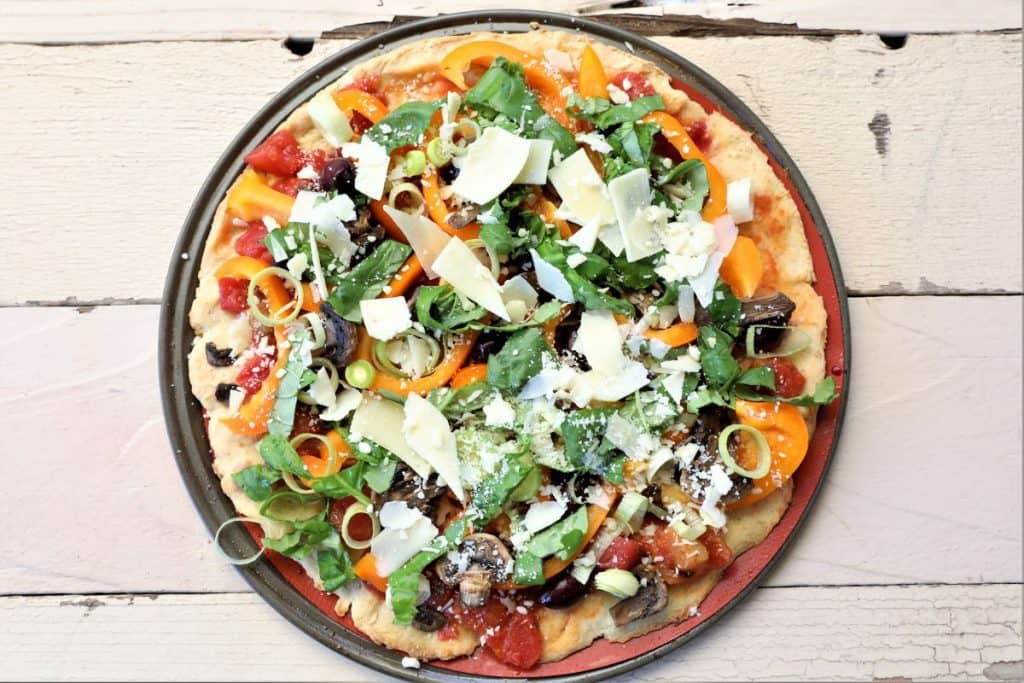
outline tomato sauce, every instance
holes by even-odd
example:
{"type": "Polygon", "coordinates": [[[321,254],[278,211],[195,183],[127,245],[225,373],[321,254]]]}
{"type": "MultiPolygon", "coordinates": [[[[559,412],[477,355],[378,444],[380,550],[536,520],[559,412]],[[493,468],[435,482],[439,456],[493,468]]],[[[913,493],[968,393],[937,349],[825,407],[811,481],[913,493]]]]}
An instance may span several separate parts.
{"type": "Polygon", "coordinates": [[[629,71],[625,71],[619,73],[611,79],[611,83],[622,90],[629,96],[630,100],[635,100],[644,96],[648,96],[656,94],[656,90],[645,77],[638,73],[629,71]]]}

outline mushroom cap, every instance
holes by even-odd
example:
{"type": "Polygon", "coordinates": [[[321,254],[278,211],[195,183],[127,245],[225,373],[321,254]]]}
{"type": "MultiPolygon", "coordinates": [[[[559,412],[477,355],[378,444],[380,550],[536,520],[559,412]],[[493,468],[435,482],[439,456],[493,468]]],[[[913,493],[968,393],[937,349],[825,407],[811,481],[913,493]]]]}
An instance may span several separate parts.
{"type": "Polygon", "coordinates": [[[664,608],[668,602],[668,591],[667,586],[656,569],[649,566],[641,566],[636,573],[641,581],[641,587],[635,595],[612,606],[610,612],[616,625],[621,626],[654,614],[664,608]]]}

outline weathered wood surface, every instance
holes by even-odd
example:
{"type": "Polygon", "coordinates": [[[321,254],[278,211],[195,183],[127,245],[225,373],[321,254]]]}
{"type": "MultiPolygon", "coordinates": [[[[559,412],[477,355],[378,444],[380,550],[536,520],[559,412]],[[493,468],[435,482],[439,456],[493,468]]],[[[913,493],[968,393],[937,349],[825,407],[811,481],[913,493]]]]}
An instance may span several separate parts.
{"type": "MultiPolygon", "coordinates": [[[[836,584],[1021,582],[1021,505],[1021,436],[1019,398],[1021,375],[1021,314],[1019,297],[885,297],[851,301],[854,356],[851,400],[840,448],[810,520],[768,584],[778,586],[836,584]]],[[[37,485],[10,486],[0,505],[5,518],[32,521],[9,525],[0,567],[0,589],[5,594],[245,590],[242,580],[218,557],[181,484],[164,431],[156,386],[156,306],[109,306],[82,313],[73,308],[0,308],[0,350],[5,362],[0,381],[5,427],[0,433],[0,481],[37,481],[37,485]]]]}
{"type": "MultiPolygon", "coordinates": [[[[855,293],[875,294],[1021,291],[1021,36],[986,35],[914,36],[902,50],[888,50],[873,36],[839,36],[827,42],[787,38],[658,38],[661,42],[711,72],[753,107],[788,148],[818,197],[836,239],[848,287],[855,293]]],[[[299,59],[273,41],[52,47],[0,45],[0,86],[17,106],[0,107],[0,146],[15,163],[0,164],[0,206],[4,233],[19,237],[5,242],[5,268],[0,271],[0,305],[31,302],[157,300],[181,221],[208,170],[233,136],[275,91],[348,41],[318,41],[311,55],[299,59]],[[56,235],[66,246],[60,267],[40,271],[40,258],[51,250],[56,235]]]]}
{"type": "Polygon", "coordinates": [[[883,0],[844,2],[837,0],[762,0],[757,2],[648,0],[623,10],[613,10],[614,0],[526,0],[510,4],[507,0],[446,0],[440,5],[417,0],[361,0],[347,3],[330,0],[299,0],[285,4],[268,0],[216,0],[180,0],[175,3],[140,3],[127,0],[0,0],[0,42],[46,43],[277,38],[288,36],[320,36],[325,28],[389,22],[396,16],[430,16],[442,8],[444,12],[516,8],[591,15],[599,14],[664,16],[672,24],[660,34],[674,34],[675,30],[704,32],[741,33],[819,31],[909,32],[990,31],[1021,27],[1020,5],[1012,0],[989,0],[982,6],[969,0],[949,0],[939,3],[923,0],[894,3],[883,0]]]}
{"type": "MultiPolygon", "coordinates": [[[[1024,676],[1020,644],[1022,599],[1019,585],[943,586],[834,587],[759,589],[710,631],[652,664],[613,680],[655,682],[756,680],[763,681],[821,680],[1012,681],[1024,676]]],[[[254,594],[14,597],[0,599],[0,651],[18,654],[5,660],[1,680],[125,680],[180,679],[197,680],[380,681],[393,680],[348,660],[302,635],[254,594]]]]}

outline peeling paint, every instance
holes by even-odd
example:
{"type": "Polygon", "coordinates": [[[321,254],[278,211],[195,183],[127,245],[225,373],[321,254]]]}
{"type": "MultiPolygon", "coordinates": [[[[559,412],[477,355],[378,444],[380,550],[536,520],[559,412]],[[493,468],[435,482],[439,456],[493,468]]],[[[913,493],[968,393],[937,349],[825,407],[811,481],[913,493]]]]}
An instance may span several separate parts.
{"type": "Polygon", "coordinates": [[[105,602],[96,598],[90,597],[77,600],[66,600],[61,602],[59,606],[65,606],[86,607],[85,616],[95,609],[100,606],[104,606],[105,602]]]}
{"type": "Polygon", "coordinates": [[[880,157],[886,157],[888,152],[888,143],[891,130],[891,123],[888,114],[884,112],[877,112],[868,124],[869,130],[874,134],[876,150],[880,157]]]}

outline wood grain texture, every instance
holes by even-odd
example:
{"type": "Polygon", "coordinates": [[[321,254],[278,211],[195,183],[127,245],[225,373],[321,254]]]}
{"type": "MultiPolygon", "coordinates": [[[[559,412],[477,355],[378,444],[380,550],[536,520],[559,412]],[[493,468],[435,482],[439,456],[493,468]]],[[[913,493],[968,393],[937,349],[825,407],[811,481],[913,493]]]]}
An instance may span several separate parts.
{"type": "MultiPolygon", "coordinates": [[[[983,681],[1019,680],[1024,673],[1021,660],[1021,585],[758,589],[713,629],[652,664],[614,680],[625,681],[848,680],[983,681]]],[[[0,651],[19,653],[5,664],[0,680],[203,680],[374,681],[393,680],[340,656],[302,635],[254,594],[201,595],[16,597],[0,599],[0,651]]]]}
{"type": "MultiPolygon", "coordinates": [[[[128,0],[0,0],[0,42],[44,43],[281,38],[289,35],[318,36],[325,28],[390,21],[396,15],[430,16],[441,8],[447,13],[469,10],[505,9],[511,6],[507,0],[446,0],[441,6],[417,0],[366,0],[345,3],[328,0],[297,0],[286,5],[268,0],[202,2],[198,0],[139,3],[128,0]]],[[[922,0],[894,3],[883,0],[866,0],[854,3],[837,0],[762,0],[758,2],[645,0],[642,7],[629,8],[626,12],[699,19],[695,29],[751,34],[760,32],[835,31],[895,32],[924,31],[989,31],[1021,27],[1019,5],[1012,0],[989,0],[982,12],[971,0],[951,0],[939,3],[922,0]]],[[[594,15],[608,13],[615,3],[611,0],[525,0],[513,4],[517,8],[594,15]]]]}
{"type": "MultiPolygon", "coordinates": [[[[852,394],[841,444],[824,490],[799,538],[768,582],[777,586],[841,584],[1021,581],[1021,518],[1021,458],[1019,395],[1021,376],[1021,297],[891,297],[851,302],[854,352],[852,394]]],[[[0,308],[0,352],[4,367],[0,380],[5,426],[0,433],[0,480],[11,482],[48,473],[43,491],[31,486],[14,486],[0,500],[2,516],[32,521],[10,526],[0,562],[0,590],[8,594],[87,592],[214,591],[244,590],[242,580],[218,557],[178,477],[161,419],[155,366],[157,306],[115,306],[80,313],[73,308],[0,308]]]]}
{"type": "MultiPolygon", "coordinates": [[[[835,235],[848,287],[855,293],[874,294],[1021,291],[1021,105],[1021,35],[914,36],[903,50],[891,51],[870,36],[840,36],[828,42],[785,38],[662,38],[657,40],[704,67],[750,104],[789,149],[815,192],[835,235]]],[[[275,91],[347,41],[320,41],[306,59],[297,58],[273,41],[225,43],[157,43],[64,48],[0,45],[0,85],[19,106],[0,108],[0,147],[20,163],[0,165],[0,185],[19,190],[0,194],[4,231],[20,237],[7,242],[6,267],[0,273],[0,305],[72,300],[93,302],[158,299],[176,234],[201,181],[230,139],[275,91]],[[51,249],[55,233],[74,235],[73,247],[64,251],[61,268],[39,275],[37,257],[51,249]]]]}

